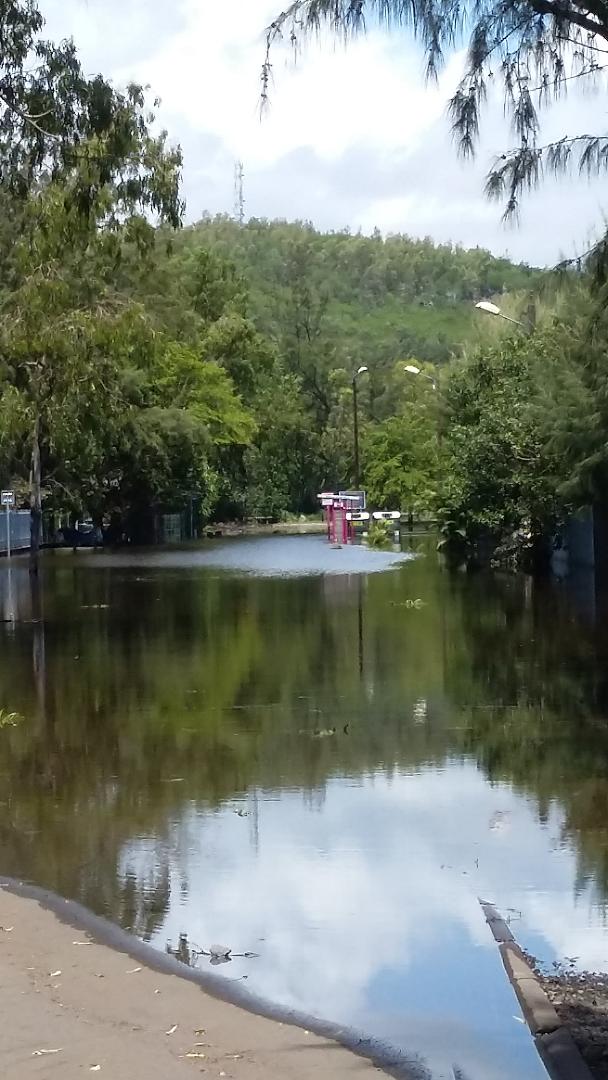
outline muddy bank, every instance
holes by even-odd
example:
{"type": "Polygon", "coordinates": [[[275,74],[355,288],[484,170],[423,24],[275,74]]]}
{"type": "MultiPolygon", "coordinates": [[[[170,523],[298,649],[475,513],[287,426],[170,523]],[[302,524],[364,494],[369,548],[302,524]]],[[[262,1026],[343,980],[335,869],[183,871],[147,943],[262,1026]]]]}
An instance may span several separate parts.
{"type": "Polygon", "coordinates": [[[115,1080],[174,1080],[200,1074],[232,1080],[334,1080],[379,1076],[380,1069],[324,1037],[252,1013],[206,994],[200,987],[177,976],[163,973],[123,952],[95,942],[90,934],[58,919],[35,900],[16,895],[0,887],[0,961],[3,975],[0,985],[0,1007],[3,1019],[0,1040],[0,1073],[9,1080],[36,1078],[74,1080],[88,1074],[115,1080]]]}

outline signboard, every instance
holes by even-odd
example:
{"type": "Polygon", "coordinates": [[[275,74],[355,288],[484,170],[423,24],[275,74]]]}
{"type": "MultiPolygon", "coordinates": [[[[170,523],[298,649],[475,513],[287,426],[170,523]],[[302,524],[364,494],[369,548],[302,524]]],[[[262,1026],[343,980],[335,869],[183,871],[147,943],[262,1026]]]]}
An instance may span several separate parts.
{"type": "Polygon", "coordinates": [[[11,507],[15,505],[15,492],[8,490],[3,490],[0,494],[0,505],[7,507],[11,507]]]}
{"type": "Polygon", "coordinates": [[[348,502],[352,509],[358,509],[362,511],[366,509],[366,493],[363,491],[341,491],[337,494],[346,502],[348,502]]]}

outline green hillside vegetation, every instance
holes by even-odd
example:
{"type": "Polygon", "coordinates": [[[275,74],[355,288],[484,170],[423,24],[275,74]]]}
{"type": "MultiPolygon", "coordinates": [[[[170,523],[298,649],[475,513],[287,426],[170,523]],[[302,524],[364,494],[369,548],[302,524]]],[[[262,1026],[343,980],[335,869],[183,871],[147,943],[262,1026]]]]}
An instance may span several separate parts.
{"type": "Polygon", "coordinates": [[[372,499],[381,506],[400,498],[407,501],[406,509],[427,508],[436,500],[439,464],[435,445],[437,412],[428,406],[428,385],[415,385],[403,371],[405,360],[439,368],[479,339],[481,319],[473,304],[480,297],[542,289],[546,274],[496,257],[481,249],[469,250],[405,237],[318,232],[308,224],[252,220],[243,227],[229,217],[207,218],[157,245],[155,268],[138,282],[133,292],[163,332],[188,340],[224,368],[255,419],[256,433],[246,444],[215,457],[214,517],[234,517],[305,512],[315,509],[318,489],[347,487],[353,483],[352,375],[361,364],[370,368],[360,387],[363,462],[372,499]],[[389,443],[396,451],[390,461],[379,461],[389,443]],[[381,424],[395,418],[387,433],[381,424]]]}
{"type": "Polygon", "coordinates": [[[339,354],[354,348],[356,357],[365,353],[374,367],[390,364],[402,354],[435,363],[443,363],[475,334],[473,302],[485,296],[529,289],[540,284],[543,274],[524,265],[515,265],[480,248],[466,250],[458,246],[396,235],[383,239],[378,231],[372,237],[344,232],[322,233],[307,223],[252,220],[242,228],[230,217],[206,218],[182,233],[178,241],[180,251],[194,253],[201,245],[233,263],[248,285],[251,313],[260,331],[283,343],[293,331],[298,315],[332,342],[339,354]]]}

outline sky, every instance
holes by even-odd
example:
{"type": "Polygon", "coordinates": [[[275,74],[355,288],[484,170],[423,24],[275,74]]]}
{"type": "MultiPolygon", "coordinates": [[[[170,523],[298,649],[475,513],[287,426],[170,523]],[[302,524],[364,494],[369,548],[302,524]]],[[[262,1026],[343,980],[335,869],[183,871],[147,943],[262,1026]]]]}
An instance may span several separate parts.
{"type": "MultiPolygon", "coordinates": [[[[188,222],[209,214],[234,212],[234,164],[239,158],[244,165],[245,216],[310,220],[320,229],[383,230],[484,248],[538,265],[552,264],[587,248],[603,227],[608,204],[605,180],[550,180],[526,199],[518,225],[503,224],[500,205],[485,200],[484,178],[495,155],[514,144],[499,101],[489,101],[476,162],[461,163],[452,141],[445,107],[463,65],[463,54],[453,55],[436,85],[425,84],[421,51],[407,36],[375,31],[346,48],[324,41],[308,45],[296,63],[288,47],[275,52],[270,108],[259,116],[260,71],[264,55],[264,28],[282,5],[275,0],[127,0],[40,0],[50,38],[74,37],[88,73],[101,71],[118,85],[133,79],[151,87],[151,93],[161,98],[158,119],[184,151],[184,189],[188,222]]],[[[605,129],[605,94],[584,94],[575,83],[567,98],[546,115],[542,139],[605,129]]]]}

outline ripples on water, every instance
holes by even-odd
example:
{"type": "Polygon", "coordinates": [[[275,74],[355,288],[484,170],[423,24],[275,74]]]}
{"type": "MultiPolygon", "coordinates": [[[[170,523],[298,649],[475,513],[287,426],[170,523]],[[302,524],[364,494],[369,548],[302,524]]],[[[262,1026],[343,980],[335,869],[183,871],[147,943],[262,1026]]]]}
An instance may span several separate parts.
{"type": "Polygon", "coordinates": [[[443,571],[432,554],[405,562],[399,553],[330,548],[321,538],[222,541],[175,553],[51,555],[45,559],[42,590],[32,595],[24,567],[0,571],[3,611],[18,618],[3,625],[0,707],[23,714],[21,724],[0,729],[0,873],[24,877],[108,915],[162,949],[185,934],[193,947],[221,942],[237,953],[258,953],[218,968],[267,999],[353,1027],[416,1056],[431,1077],[452,1078],[455,1065],[468,1080],[511,1080],[544,1075],[478,906],[480,895],[511,916],[516,937],[540,957],[608,971],[605,907],[608,888],[608,740],[606,736],[606,639],[596,627],[595,598],[587,587],[535,586],[523,578],[472,578],[443,571]]]}

